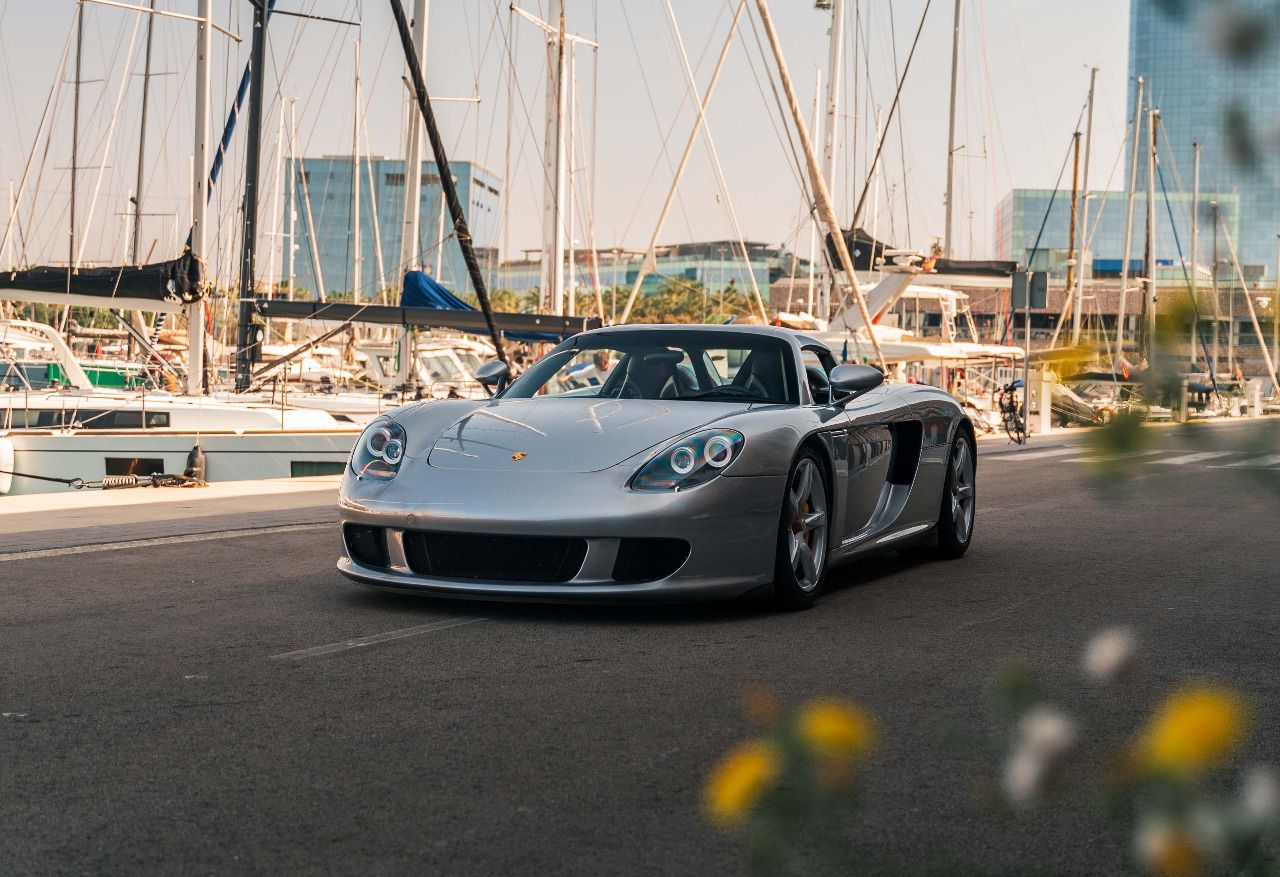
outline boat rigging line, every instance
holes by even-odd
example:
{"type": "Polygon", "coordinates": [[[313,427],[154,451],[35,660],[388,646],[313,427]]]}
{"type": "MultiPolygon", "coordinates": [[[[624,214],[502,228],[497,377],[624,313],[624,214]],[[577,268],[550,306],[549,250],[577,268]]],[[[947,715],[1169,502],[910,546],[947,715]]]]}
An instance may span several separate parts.
{"type": "Polygon", "coordinates": [[[746,5],[746,0],[739,0],[705,93],[699,98],[686,57],[685,66],[688,88],[692,93],[697,110],[694,124],[675,170],[672,181],[621,316],[617,320],[618,324],[627,322],[646,277],[656,271],[656,246],[672,206],[678,194],[679,186],[697,141],[699,133],[706,127],[706,110],[718,84],[723,67],[746,5]]]}
{"type": "Polygon", "coordinates": [[[411,73],[417,103],[429,136],[443,191],[453,222],[453,228],[484,316],[498,360],[510,364],[501,337],[494,323],[493,313],[484,278],[477,260],[465,214],[450,172],[449,162],[430,102],[421,66],[401,0],[389,0],[400,36],[405,58],[411,73]]]}
{"type": "Polygon", "coordinates": [[[855,266],[834,210],[830,193],[822,174],[798,101],[778,36],[769,13],[767,0],[757,0],[757,8],[778,68],[779,77],[785,93],[797,134],[804,152],[819,211],[833,241],[842,267],[845,273],[877,359],[884,374],[889,375],[888,363],[873,329],[873,322],[857,279],[855,266]]]}
{"type": "Polygon", "coordinates": [[[903,69],[898,81],[893,100],[882,130],[878,132],[877,145],[867,172],[867,177],[855,208],[849,228],[856,228],[866,204],[866,200],[874,180],[877,166],[890,126],[900,102],[903,87],[909,72],[933,0],[926,0],[925,6],[903,69]]]}
{"type": "MultiPolygon", "coordinates": [[[[1184,278],[1190,289],[1190,277],[1184,256],[1171,205],[1164,179],[1162,166],[1157,163],[1156,171],[1165,205],[1184,278]]],[[[1214,395],[1220,399],[1220,395],[1216,373],[1216,364],[1210,357],[1210,351],[1200,326],[1201,318],[1198,303],[1194,296],[1190,296],[1194,317],[1193,331],[1200,343],[1201,348],[1209,367],[1209,373],[1214,395]]]]}

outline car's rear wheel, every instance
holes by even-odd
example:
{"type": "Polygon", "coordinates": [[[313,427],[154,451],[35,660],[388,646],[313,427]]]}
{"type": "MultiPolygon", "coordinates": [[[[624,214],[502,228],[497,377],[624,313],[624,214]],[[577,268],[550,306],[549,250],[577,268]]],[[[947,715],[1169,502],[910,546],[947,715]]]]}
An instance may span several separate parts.
{"type": "Polygon", "coordinates": [[[958,558],[966,552],[971,542],[976,508],[975,472],[976,468],[973,444],[967,433],[961,430],[951,445],[937,528],[936,554],[944,558],[958,558]]]}
{"type": "Polygon", "coordinates": [[[821,592],[826,575],[829,527],[829,505],[827,484],[819,458],[812,450],[805,450],[797,458],[790,471],[783,499],[779,530],[774,585],[774,595],[777,602],[787,608],[801,609],[810,607],[821,592]]]}

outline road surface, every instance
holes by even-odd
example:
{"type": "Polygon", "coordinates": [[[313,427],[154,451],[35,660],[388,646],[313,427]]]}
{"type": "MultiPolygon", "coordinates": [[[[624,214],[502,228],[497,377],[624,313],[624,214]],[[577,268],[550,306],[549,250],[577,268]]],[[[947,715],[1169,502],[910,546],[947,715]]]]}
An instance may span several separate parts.
{"type": "Polygon", "coordinates": [[[945,873],[974,862],[988,873],[1112,874],[1125,865],[1126,845],[1089,811],[1054,808],[1048,816],[1014,817],[984,800],[999,764],[980,746],[955,744],[955,735],[1000,729],[990,697],[992,676],[1016,662],[1032,666],[1068,710],[1082,695],[1078,653],[1091,634],[1108,624],[1129,623],[1141,635],[1140,684],[1114,707],[1116,720],[1136,724],[1167,686],[1194,675],[1226,680],[1254,698],[1256,729],[1247,757],[1280,762],[1279,597],[1280,442],[1274,424],[1245,424],[1186,434],[1154,430],[1154,447],[1102,475],[1078,444],[980,457],[979,510],[973,549],[960,562],[924,562],[890,556],[838,571],[814,610],[780,614],[757,602],[649,608],[591,608],[440,601],[371,593],[338,576],[332,493],[317,493],[270,514],[219,506],[180,527],[139,522],[45,531],[35,520],[0,541],[0,824],[0,870],[7,874],[123,873],[716,874],[742,870],[742,845],[702,822],[697,805],[706,771],[727,748],[751,732],[741,710],[744,692],[765,685],[790,705],[819,694],[853,698],[877,714],[883,733],[852,833],[871,854],[858,873],[945,873]]]}

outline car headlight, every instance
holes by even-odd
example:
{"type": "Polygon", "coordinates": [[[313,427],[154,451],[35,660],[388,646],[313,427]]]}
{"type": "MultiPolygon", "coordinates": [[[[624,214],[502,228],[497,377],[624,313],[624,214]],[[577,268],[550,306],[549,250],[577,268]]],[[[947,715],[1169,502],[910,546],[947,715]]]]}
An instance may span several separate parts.
{"type": "Polygon", "coordinates": [[[350,462],[351,471],[359,478],[389,480],[397,474],[405,453],[407,436],[404,428],[397,423],[388,419],[379,419],[370,424],[357,440],[350,462]]]}
{"type": "Polygon", "coordinates": [[[708,429],[681,439],[669,446],[643,466],[632,479],[631,486],[635,490],[655,491],[688,489],[702,484],[715,478],[738,456],[744,443],[744,436],[735,430],[723,429],[708,429]]]}

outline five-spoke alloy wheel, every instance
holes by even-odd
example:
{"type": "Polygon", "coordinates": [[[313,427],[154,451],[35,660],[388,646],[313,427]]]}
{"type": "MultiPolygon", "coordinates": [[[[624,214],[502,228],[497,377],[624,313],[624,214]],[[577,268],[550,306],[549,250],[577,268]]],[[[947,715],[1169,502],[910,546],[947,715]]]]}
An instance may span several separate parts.
{"type": "Polygon", "coordinates": [[[952,443],[948,457],[948,465],[937,529],[937,551],[942,557],[957,558],[967,552],[972,536],[976,505],[975,482],[975,459],[972,441],[966,432],[960,431],[952,443]]]}
{"type": "Polygon", "coordinates": [[[788,477],[780,525],[777,567],[775,571],[775,597],[785,605],[794,608],[808,608],[821,591],[826,571],[829,525],[828,492],[824,472],[815,453],[806,449],[797,458],[788,477]]]}

